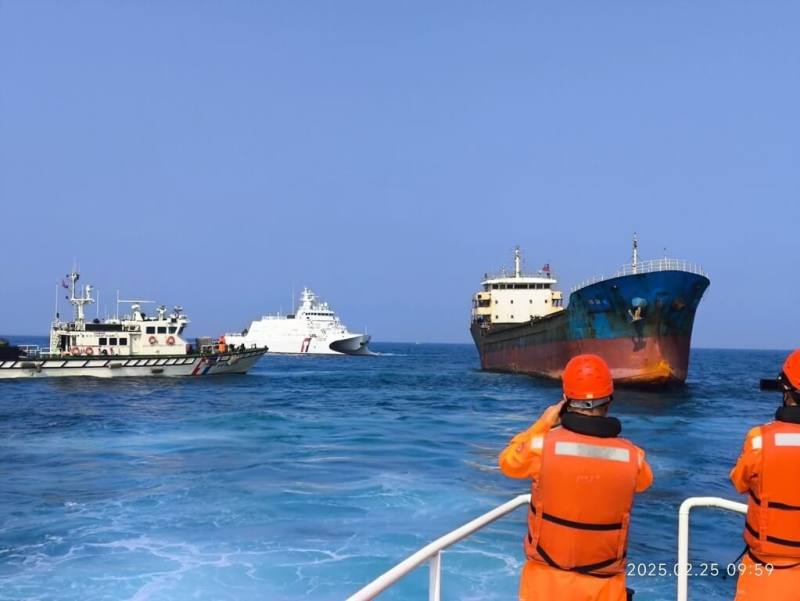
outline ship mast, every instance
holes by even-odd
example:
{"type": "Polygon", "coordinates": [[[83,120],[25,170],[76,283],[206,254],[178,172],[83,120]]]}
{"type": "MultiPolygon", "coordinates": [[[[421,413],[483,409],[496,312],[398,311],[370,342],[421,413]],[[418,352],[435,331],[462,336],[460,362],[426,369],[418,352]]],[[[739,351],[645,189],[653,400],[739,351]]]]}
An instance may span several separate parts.
{"type": "Polygon", "coordinates": [[[518,245],[515,249],[514,258],[515,277],[519,279],[522,275],[521,270],[521,253],[518,245]]]}
{"type": "Polygon", "coordinates": [[[635,232],[633,237],[632,260],[632,273],[636,274],[638,269],[638,236],[635,232]]]}
{"type": "Polygon", "coordinates": [[[70,296],[69,301],[74,307],[74,323],[83,325],[85,322],[85,315],[84,306],[95,302],[91,295],[92,285],[85,285],[79,295],[76,284],[80,277],[77,271],[75,270],[67,276],[70,281],[70,296]]]}

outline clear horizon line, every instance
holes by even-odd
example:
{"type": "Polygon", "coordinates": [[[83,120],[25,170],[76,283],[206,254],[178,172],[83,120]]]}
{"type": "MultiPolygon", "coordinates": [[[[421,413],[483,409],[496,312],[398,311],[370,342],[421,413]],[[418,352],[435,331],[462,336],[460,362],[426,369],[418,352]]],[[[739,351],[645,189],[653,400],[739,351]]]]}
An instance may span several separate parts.
{"type": "MultiPolygon", "coordinates": [[[[763,347],[744,347],[722,346],[697,346],[691,345],[690,350],[719,350],[742,351],[762,351],[789,352],[794,349],[789,348],[771,347],[767,348],[763,347]]],[[[441,341],[402,341],[394,340],[390,341],[372,340],[370,344],[387,344],[434,345],[473,346],[473,343],[468,341],[463,342],[441,341]]],[[[32,337],[47,338],[47,335],[35,334],[0,334],[0,338],[6,337],[13,338],[32,337]]]]}

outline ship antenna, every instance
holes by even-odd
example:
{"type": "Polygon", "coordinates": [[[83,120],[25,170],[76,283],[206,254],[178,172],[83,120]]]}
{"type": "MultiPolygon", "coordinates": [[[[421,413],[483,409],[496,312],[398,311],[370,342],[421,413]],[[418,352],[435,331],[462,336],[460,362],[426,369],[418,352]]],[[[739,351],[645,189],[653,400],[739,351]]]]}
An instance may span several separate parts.
{"type": "Polygon", "coordinates": [[[54,323],[57,323],[59,318],[58,315],[59,311],[58,310],[58,304],[60,291],[60,287],[58,283],[56,283],[55,289],[55,298],[54,319],[54,323]]]}
{"type": "Polygon", "coordinates": [[[634,232],[633,240],[632,259],[632,271],[634,274],[637,273],[638,265],[638,236],[636,232],[634,232]]]}
{"type": "Polygon", "coordinates": [[[517,278],[521,278],[521,256],[519,246],[516,246],[514,255],[515,277],[517,278]]]}

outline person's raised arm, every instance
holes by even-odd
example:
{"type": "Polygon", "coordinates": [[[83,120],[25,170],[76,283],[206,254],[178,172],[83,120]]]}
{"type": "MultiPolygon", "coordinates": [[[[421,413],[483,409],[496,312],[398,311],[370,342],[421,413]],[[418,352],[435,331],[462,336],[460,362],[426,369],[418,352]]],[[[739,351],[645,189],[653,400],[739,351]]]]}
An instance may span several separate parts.
{"type": "Polygon", "coordinates": [[[561,401],[547,408],[542,415],[529,429],[514,436],[507,447],[499,455],[499,467],[504,475],[514,478],[535,478],[539,471],[542,445],[544,436],[552,428],[560,423],[560,413],[565,401],[561,401]]]}
{"type": "Polygon", "coordinates": [[[635,491],[637,493],[645,492],[653,483],[653,472],[646,459],[645,452],[641,449],[639,449],[639,470],[637,476],[635,491]]]}
{"type": "Polygon", "coordinates": [[[733,485],[739,493],[744,493],[751,489],[751,480],[756,471],[756,467],[760,461],[760,456],[762,444],[762,438],[760,426],[750,430],[745,440],[742,451],[738,459],[736,464],[730,473],[730,478],[733,485]]]}

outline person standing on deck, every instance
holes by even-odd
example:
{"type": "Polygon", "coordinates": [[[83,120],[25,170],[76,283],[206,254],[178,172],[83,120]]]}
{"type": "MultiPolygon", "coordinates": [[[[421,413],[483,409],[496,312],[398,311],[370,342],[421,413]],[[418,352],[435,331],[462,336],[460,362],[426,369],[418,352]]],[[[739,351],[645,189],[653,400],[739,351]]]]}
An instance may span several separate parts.
{"type": "Polygon", "coordinates": [[[795,350],[785,361],[779,380],[783,388],[783,406],[777,410],[774,421],[752,429],[747,435],[742,452],[729,476],[738,493],[749,493],[748,508],[743,536],[747,546],[738,581],[735,601],[795,601],[800,598],[800,350],[795,350]]]}
{"type": "Polygon", "coordinates": [[[625,601],[628,596],[625,584],[626,557],[629,523],[634,494],[642,492],[652,485],[653,475],[642,450],[627,440],[618,437],[622,427],[619,420],[606,415],[613,397],[613,382],[609,368],[603,359],[595,355],[578,355],[568,362],[562,375],[564,396],[561,402],[548,407],[532,427],[514,437],[499,458],[500,469],[507,477],[532,479],[532,499],[528,515],[528,530],[524,543],[527,559],[522,571],[519,593],[520,601],[625,601]]]}

